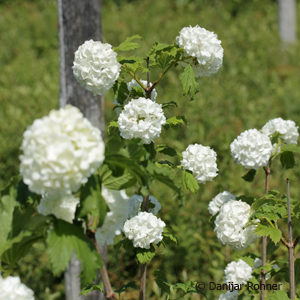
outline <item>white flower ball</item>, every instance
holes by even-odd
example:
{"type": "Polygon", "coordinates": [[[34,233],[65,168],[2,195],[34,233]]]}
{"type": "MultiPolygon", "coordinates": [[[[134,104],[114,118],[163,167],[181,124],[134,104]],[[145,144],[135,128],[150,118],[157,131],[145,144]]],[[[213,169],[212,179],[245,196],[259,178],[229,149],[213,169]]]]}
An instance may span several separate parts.
{"type": "Polygon", "coordinates": [[[219,297],[218,299],[221,300],[237,300],[238,298],[238,291],[236,290],[232,291],[233,292],[229,291],[225,292],[227,293],[222,293],[219,297]]]}
{"type": "Polygon", "coordinates": [[[145,212],[140,212],[138,215],[126,221],[124,225],[123,230],[125,235],[128,239],[133,240],[133,245],[140,248],[149,249],[151,243],[158,244],[163,238],[162,234],[165,224],[162,220],[158,218],[151,213],[145,212]]]}
{"type": "Polygon", "coordinates": [[[73,64],[73,73],[78,82],[84,87],[88,90],[92,92],[93,94],[102,95],[104,94],[113,86],[119,75],[121,66],[117,60],[117,53],[112,50],[112,45],[98,41],[88,40],[83,43],[77,50],[75,53],[75,56],[73,64]]]}
{"type": "MultiPolygon", "coordinates": [[[[140,85],[139,85],[135,79],[132,79],[131,81],[127,83],[127,87],[129,92],[135,87],[140,87],[142,89],[140,85]]],[[[156,101],[157,95],[156,89],[154,88],[151,93],[151,99],[152,101],[156,101]]],[[[146,87],[147,87],[147,81],[145,80],[140,80],[142,84],[146,87]]],[[[144,92],[144,96],[146,96],[145,90],[144,92]]],[[[152,84],[150,81],[150,86],[152,86],[152,84]]]]}
{"type": "Polygon", "coordinates": [[[251,207],[246,203],[240,200],[231,200],[226,203],[222,205],[218,214],[215,220],[215,231],[217,236],[221,243],[225,245],[229,245],[237,249],[242,249],[248,247],[258,236],[254,232],[257,225],[252,225],[246,226],[249,220],[251,213],[251,207]]]}
{"type": "Polygon", "coordinates": [[[43,215],[48,215],[52,214],[56,216],[58,218],[66,221],[67,222],[72,223],[75,216],[76,208],[79,203],[79,199],[75,197],[72,195],[57,195],[53,196],[49,196],[51,197],[43,196],[40,203],[38,207],[38,212],[43,215]]]}
{"type": "Polygon", "coordinates": [[[194,67],[195,77],[208,76],[217,72],[221,68],[223,61],[223,49],[221,45],[221,41],[218,39],[216,34],[205,29],[200,27],[201,26],[197,25],[193,27],[190,26],[182,28],[179,34],[176,38],[177,44],[184,49],[187,54],[188,55],[197,59],[197,63],[194,67]]]}
{"type": "Polygon", "coordinates": [[[212,216],[216,215],[219,211],[221,206],[231,200],[235,200],[236,198],[234,195],[227,191],[224,191],[224,192],[217,194],[210,202],[208,208],[209,211],[212,216]]]}
{"type": "Polygon", "coordinates": [[[297,144],[299,135],[298,130],[298,126],[296,126],[295,122],[291,120],[284,120],[281,118],[276,118],[269,121],[265,124],[261,130],[262,133],[270,137],[276,132],[280,133],[280,137],[284,143],[289,144],[297,144]]]}
{"type": "Polygon", "coordinates": [[[263,167],[267,165],[269,160],[272,153],[273,148],[269,137],[256,129],[250,129],[241,133],[230,145],[231,153],[235,161],[243,166],[247,169],[258,169],[259,167],[263,167]]]}
{"type": "Polygon", "coordinates": [[[184,169],[191,171],[196,178],[198,182],[203,183],[207,181],[211,181],[217,174],[218,170],[216,160],[217,155],[215,151],[209,147],[198,144],[193,144],[188,146],[184,152],[182,153],[183,157],[181,164],[184,169]]]}
{"type": "Polygon", "coordinates": [[[248,280],[252,277],[252,269],[246,262],[241,259],[237,260],[239,261],[234,261],[228,264],[225,269],[225,282],[230,283],[228,282],[232,282],[235,284],[246,284],[248,280]]]}
{"type": "Polygon", "coordinates": [[[2,278],[0,274],[0,300],[34,300],[34,292],[29,288],[21,282],[19,277],[15,277],[9,276],[5,278],[2,278]]]}
{"type": "Polygon", "coordinates": [[[23,177],[24,182],[28,185],[30,190],[38,194],[50,196],[54,194],[69,194],[78,190],[81,184],[86,183],[89,176],[94,173],[104,160],[104,143],[99,130],[91,125],[89,121],[83,117],[82,113],[75,107],[68,105],[64,108],[51,111],[49,115],[37,120],[25,131],[21,148],[23,153],[20,157],[20,172],[23,177]]]}
{"type": "Polygon", "coordinates": [[[161,133],[162,125],[166,124],[166,119],[163,112],[161,104],[158,104],[148,99],[141,97],[137,99],[132,99],[129,103],[125,105],[124,109],[119,116],[118,120],[119,128],[121,136],[125,139],[141,138],[144,144],[149,144],[154,141],[154,139],[159,137],[161,133]]]}
{"type": "Polygon", "coordinates": [[[102,247],[106,244],[111,245],[114,243],[114,237],[120,234],[122,230],[123,226],[129,215],[131,203],[130,199],[126,194],[125,190],[112,190],[108,189],[103,186],[101,192],[104,199],[106,203],[110,210],[107,214],[104,221],[103,225],[97,229],[96,234],[96,240],[99,246],[102,247]]]}
{"type": "Polygon", "coordinates": [[[103,247],[105,244],[112,245],[114,242],[114,236],[121,234],[125,222],[128,218],[135,217],[143,200],[143,196],[135,197],[139,195],[137,195],[130,197],[126,194],[125,190],[109,190],[103,186],[101,191],[102,195],[106,202],[110,210],[107,214],[104,221],[103,225],[97,229],[96,234],[96,239],[99,247],[103,247]]]}

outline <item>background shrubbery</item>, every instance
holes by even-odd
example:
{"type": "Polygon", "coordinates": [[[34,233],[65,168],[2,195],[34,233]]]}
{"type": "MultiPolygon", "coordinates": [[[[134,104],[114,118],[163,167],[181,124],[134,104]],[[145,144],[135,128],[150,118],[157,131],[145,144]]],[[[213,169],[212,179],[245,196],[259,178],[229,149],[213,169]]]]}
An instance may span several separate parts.
{"type": "MultiPolygon", "coordinates": [[[[267,120],[277,117],[294,120],[300,126],[300,70],[299,43],[282,52],[278,32],[277,2],[269,0],[244,1],[206,0],[196,1],[190,0],[114,1],[102,0],[102,19],[104,40],[116,46],[128,36],[139,33],[144,39],[143,47],[139,51],[144,53],[154,41],[172,42],[182,27],[197,24],[218,34],[224,48],[224,66],[216,75],[201,80],[199,93],[193,102],[183,96],[178,86],[179,80],[176,72],[171,72],[158,88],[158,102],[177,101],[176,114],[187,116],[188,126],[184,130],[163,132],[161,138],[182,152],[188,144],[196,142],[213,147],[218,154],[219,175],[216,180],[201,187],[197,195],[188,196],[184,205],[176,201],[171,191],[159,185],[154,194],[163,205],[161,216],[173,229],[179,241],[177,248],[164,250],[164,259],[155,258],[149,273],[149,283],[154,299],[159,297],[159,291],[153,280],[155,271],[159,269],[172,282],[195,280],[206,282],[213,280],[221,283],[225,264],[225,249],[216,239],[207,209],[208,203],[213,196],[225,189],[237,195],[245,194],[250,190],[258,195],[262,195],[264,188],[264,174],[260,170],[253,185],[246,183],[240,178],[246,171],[232,161],[228,145],[240,132],[250,128],[261,128],[267,120]]],[[[55,0],[1,0],[0,5],[0,99],[1,103],[0,118],[0,186],[4,185],[18,170],[18,155],[23,132],[34,119],[47,114],[50,109],[58,107],[59,78],[57,23],[57,9],[55,0]]],[[[38,299],[63,299],[63,278],[54,278],[51,274],[42,244],[37,244],[33,252],[24,259],[16,271],[36,293],[38,299]]],[[[108,268],[111,272],[113,286],[117,287],[137,276],[137,265],[133,264],[130,253],[123,253],[116,249],[110,249],[108,268]]],[[[284,179],[288,176],[291,180],[293,197],[300,198],[300,191],[297,185],[300,178],[299,157],[296,157],[299,166],[291,171],[279,172],[274,164],[270,187],[285,191],[284,179]]],[[[107,121],[115,117],[113,111],[112,93],[106,96],[105,108],[107,121]]],[[[286,259],[286,253],[282,247],[274,253],[286,259]]],[[[247,249],[259,255],[258,243],[247,249]]],[[[137,298],[129,293],[127,299],[137,298]]],[[[211,293],[211,299],[215,299],[217,294],[211,293]]],[[[295,225],[295,236],[300,231],[295,225]]],[[[298,3],[298,16],[300,16],[300,3],[298,3]]],[[[235,258],[236,252],[232,252],[231,259],[235,258]]]]}

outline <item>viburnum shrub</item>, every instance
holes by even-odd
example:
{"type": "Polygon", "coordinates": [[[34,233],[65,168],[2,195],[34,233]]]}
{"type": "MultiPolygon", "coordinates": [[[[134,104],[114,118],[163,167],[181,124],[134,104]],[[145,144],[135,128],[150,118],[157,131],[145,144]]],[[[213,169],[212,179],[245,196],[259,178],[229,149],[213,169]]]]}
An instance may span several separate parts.
{"type": "MultiPolygon", "coordinates": [[[[20,156],[20,177],[16,178],[1,192],[0,213],[0,242],[1,267],[4,277],[13,272],[18,262],[37,240],[45,240],[54,275],[66,270],[74,251],[81,262],[82,295],[86,295],[93,290],[104,290],[109,300],[134,285],[129,283],[118,290],[111,286],[106,266],[101,257],[106,246],[115,244],[115,235],[123,236],[115,246],[135,254],[136,262],[140,263],[140,299],[146,299],[147,266],[161,247],[168,247],[169,243],[177,243],[170,226],[158,216],[164,205],[163,199],[157,199],[153,193],[153,185],[157,182],[164,184],[175,191],[178,199],[182,199],[186,192],[197,192],[199,185],[211,181],[218,175],[217,154],[209,145],[201,145],[199,141],[187,146],[182,153],[166,144],[158,143],[157,139],[166,135],[168,130],[184,125],[187,121],[184,116],[172,115],[172,108],[177,105],[176,101],[163,102],[157,87],[172,67],[178,72],[184,94],[192,99],[199,90],[199,82],[202,76],[209,76],[221,69],[223,58],[223,49],[217,35],[197,25],[183,28],[172,44],[154,43],[144,57],[125,55],[127,51],[133,51],[139,47],[140,36],[136,35],[128,38],[117,47],[97,41],[90,40],[83,43],[75,53],[73,68],[74,75],[82,87],[98,95],[104,95],[112,88],[114,93],[115,117],[107,126],[105,144],[99,130],[91,125],[78,109],[70,105],[51,111],[49,115],[37,120],[25,131],[20,156]],[[100,268],[102,276],[102,283],[95,281],[100,268]],[[153,74],[160,74],[153,79],[153,74]]],[[[300,216],[300,205],[278,192],[269,190],[270,169],[272,161],[279,156],[284,168],[291,168],[294,163],[293,153],[300,153],[297,146],[298,128],[295,123],[278,118],[268,122],[261,130],[250,129],[242,133],[230,144],[233,160],[250,170],[243,178],[248,181],[252,181],[257,169],[264,168],[266,175],[266,193],[263,197],[237,196],[227,191],[220,192],[211,200],[208,209],[214,219],[216,238],[223,244],[234,249],[245,249],[263,235],[263,251],[261,266],[257,267],[257,258],[250,254],[228,264],[225,270],[225,281],[240,284],[248,281],[265,283],[267,271],[270,279],[274,272],[274,262],[267,262],[266,236],[275,244],[282,240],[289,247],[291,267],[295,243],[290,236],[286,242],[279,227],[279,220],[300,216]],[[285,211],[288,198],[289,211],[285,211]]],[[[157,271],[156,282],[161,289],[162,297],[169,297],[175,290],[184,295],[190,293],[209,293],[199,289],[196,282],[167,283],[157,271]]],[[[220,295],[220,299],[237,299],[238,294],[253,295],[246,289],[229,291],[220,295]]],[[[20,288],[11,289],[12,299],[33,299],[30,290],[24,289],[24,297],[18,295],[20,288]]],[[[12,281],[11,276],[0,280],[0,296],[5,295],[6,283],[12,281]]],[[[294,288],[291,283],[291,294],[294,288]]]]}

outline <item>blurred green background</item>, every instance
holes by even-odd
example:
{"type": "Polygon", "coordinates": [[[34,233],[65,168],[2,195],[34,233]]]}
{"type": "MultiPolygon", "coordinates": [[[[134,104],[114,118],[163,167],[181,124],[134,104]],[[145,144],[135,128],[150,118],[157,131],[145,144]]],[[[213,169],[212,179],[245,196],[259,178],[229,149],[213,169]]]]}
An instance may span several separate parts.
{"type": "MultiPolygon", "coordinates": [[[[160,269],[171,283],[189,280],[222,282],[225,263],[225,249],[217,240],[210,222],[207,206],[212,197],[225,189],[237,195],[251,193],[258,196],[264,193],[264,173],[259,171],[254,183],[246,183],[240,178],[246,171],[234,163],[230,156],[229,145],[240,132],[250,128],[260,128],[270,119],[277,117],[294,120],[299,126],[300,122],[300,43],[282,50],[278,32],[278,1],[264,0],[196,0],[148,0],[132,1],[102,0],[102,20],[104,41],[116,46],[128,36],[136,34],[143,36],[143,46],[139,53],[145,52],[154,41],[173,42],[182,27],[197,24],[218,34],[224,49],[224,66],[218,73],[208,78],[201,79],[199,93],[193,102],[182,95],[176,70],[169,73],[158,88],[159,102],[176,101],[180,104],[173,112],[187,117],[188,126],[178,131],[163,132],[160,140],[170,144],[182,151],[190,144],[196,142],[213,147],[218,154],[219,175],[216,180],[200,187],[197,195],[189,195],[184,206],[175,201],[171,191],[162,186],[155,187],[153,193],[163,205],[160,215],[173,229],[179,241],[179,246],[161,252],[150,267],[148,285],[150,298],[160,300],[160,292],[153,279],[155,270],[160,269]]],[[[1,103],[0,118],[0,186],[4,185],[10,177],[18,173],[18,154],[23,132],[33,120],[47,114],[49,110],[58,107],[59,87],[59,67],[57,25],[57,8],[55,0],[0,0],[0,99],[1,103]]],[[[38,243],[29,256],[20,263],[20,269],[16,271],[29,286],[34,289],[38,299],[64,299],[63,276],[54,278],[51,273],[43,245],[38,243]]],[[[138,278],[138,268],[129,254],[110,249],[109,268],[113,284],[117,288],[124,283],[138,278]]],[[[272,171],[271,188],[285,192],[284,179],[288,176],[291,180],[293,197],[299,198],[300,163],[297,156],[298,167],[290,171],[284,171],[275,163],[272,171]]],[[[106,121],[112,120],[113,96],[110,92],[105,99],[106,121]]],[[[282,246],[273,256],[286,260],[287,254],[282,246]]],[[[246,250],[259,256],[259,241],[246,250]]],[[[121,299],[137,299],[137,295],[133,290],[121,299]]],[[[298,0],[297,4],[298,32],[300,35],[300,4],[298,0]]],[[[208,299],[217,299],[216,292],[207,292],[208,299]]],[[[231,252],[231,259],[246,252],[231,252]]],[[[184,299],[205,299],[197,294],[184,299]]]]}

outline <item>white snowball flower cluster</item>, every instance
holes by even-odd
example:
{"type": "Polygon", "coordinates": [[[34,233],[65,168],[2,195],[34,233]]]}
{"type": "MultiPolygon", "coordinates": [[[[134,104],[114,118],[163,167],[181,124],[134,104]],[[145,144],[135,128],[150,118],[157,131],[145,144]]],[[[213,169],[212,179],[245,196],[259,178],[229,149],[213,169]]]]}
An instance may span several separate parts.
{"type": "Polygon", "coordinates": [[[0,300],[34,300],[34,292],[29,288],[21,282],[19,277],[15,277],[9,276],[5,278],[2,278],[0,274],[0,300]]]}
{"type": "Polygon", "coordinates": [[[177,43],[180,47],[184,48],[185,52],[191,57],[196,58],[197,62],[196,66],[194,66],[195,76],[197,77],[204,76],[208,76],[217,72],[222,65],[223,61],[223,49],[221,45],[221,41],[218,39],[216,34],[203,28],[197,25],[193,27],[191,26],[182,28],[179,34],[176,38],[177,43]]]}
{"type": "Polygon", "coordinates": [[[102,192],[101,190],[102,195],[106,202],[110,210],[107,214],[104,221],[103,225],[97,229],[96,234],[96,239],[99,247],[103,247],[106,244],[110,245],[113,244],[115,236],[120,234],[122,229],[125,222],[129,216],[130,212],[131,203],[135,199],[131,200],[126,194],[125,190],[110,190],[102,186],[102,192]]]}
{"type": "Polygon", "coordinates": [[[203,183],[207,181],[211,181],[215,176],[216,178],[218,170],[216,160],[217,155],[215,151],[209,147],[198,144],[193,144],[188,146],[184,152],[182,153],[183,157],[181,164],[184,169],[191,171],[196,178],[198,182],[203,183]]]}
{"type": "MultiPolygon", "coordinates": [[[[137,82],[135,79],[132,79],[131,81],[127,83],[127,87],[129,92],[135,87],[140,87],[141,89],[141,87],[137,82]]],[[[154,88],[151,93],[150,98],[152,101],[156,101],[157,95],[156,89],[154,88]]],[[[143,80],[140,80],[142,84],[146,87],[147,87],[147,81],[143,80]]],[[[146,96],[145,90],[144,92],[144,96],[146,96]]],[[[151,81],[150,83],[150,87],[152,85],[151,81]]]]}
{"type": "Polygon", "coordinates": [[[269,121],[265,124],[261,130],[261,132],[270,137],[276,132],[280,133],[280,137],[284,143],[289,144],[297,144],[299,135],[298,130],[298,126],[296,126],[295,122],[291,120],[284,120],[281,118],[276,118],[269,121]]]}
{"type": "Polygon", "coordinates": [[[161,104],[158,104],[146,98],[141,97],[137,99],[132,99],[129,103],[125,105],[124,109],[119,116],[118,121],[120,133],[122,137],[126,139],[141,138],[144,144],[148,144],[150,143],[160,136],[162,127],[166,122],[165,116],[163,112],[161,104]]]}
{"type": "Polygon", "coordinates": [[[267,165],[273,150],[272,144],[269,137],[256,129],[250,129],[243,132],[231,143],[230,147],[232,155],[235,161],[243,166],[247,169],[258,169],[259,167],[263,167],[267,165]]]}
{"type": "Polygon", "coordinates": [[[238,291],[236,290],[232,291],[233,292],[229,291],[225,292],[227,293],[223,293],[219,296],[218,300],[237,300],[238,298],[238,291]]]}
{"type": "Polygon", "coordinates": [[[219,213],[215,221],[215,227],[214,231],[216,232],[218,239],[223,243],[221,244],[229,245],[237,249],[242,249],[248,247],[258,236],[254,232],[257,225],[252,225],[246,226],[249,220],[251,212],[251,207],[246,203],[240,200],[231,200],[221,206],[219,213]]]}
{"type": "Polygon", "coordinates": [[[225,271],[225,282],[230,283],[228,282],[232,282],[235,284],[246,284],[248,280],[252,277],[252,269],[246,262],[241,259],[237,260],[239,261],[234,261],[229,263],[226,267],[224,273],[225,271]]]}
{"type": "Polygon", "coordinates": [[[235,195],[234,195],[227,191],[224,191],[224,192],[217,194],[210,202],[208,208],[209,211],[212,216],[216,215],[219,211],[221,206],[231,200],[235,200],[236,199],[235,195]]]}
{"type": "Polygon", "coordinates": [[[102,95],[104,94],[113,86],[119,75],[121,66],[117,60],[117,53],[112,50],[112,45],[98,41],[88,40],[83,43],[77,50],[75,53],[75,56],[73,64],[73,73],[78,82],[88,90],[92,92],[93,94],[102,95]]]}
{"type": "Polygon", "coordinates": [[[128,239],[133,240],[133,245],[140,248],[149,249],[151,243],[156,244],[160,242],[163,238],[162,234],[165,224],[162,220],[158,218],[151,213],[145,212],[140,212],[138,215],[126,221],[124,225],[123,230],[125,235],[128,239]]]}
{"type": "Polygon", "coordinates": [[[76,208],[79,203],[79,198],[77,198],[72,195],[55,195],[53,196],[43,196],[40,203],[38,207],[38,212],[43,215],[48,215],[52,214],[56,216],[58,218],[66,221],[67,222],[72,223],[75,216],[76,208]]]}
{"type": "Polygon", "coordinates": [[[21,148],[23,153],[20,157],[21,162],[20,167],[20,172],[23,177],[24,182],[28,185],[31,191],[46,196],[71,194],[79,189],[80,185],[86,183],[89,176],[94,173],[104,160],[104,143],[99,130],[91,125],[91,124],[76,107],[68,105],[64,108],[51,111],[49,115],[35,121],[25,132],[21,148]]]}

